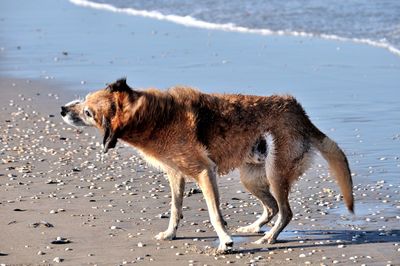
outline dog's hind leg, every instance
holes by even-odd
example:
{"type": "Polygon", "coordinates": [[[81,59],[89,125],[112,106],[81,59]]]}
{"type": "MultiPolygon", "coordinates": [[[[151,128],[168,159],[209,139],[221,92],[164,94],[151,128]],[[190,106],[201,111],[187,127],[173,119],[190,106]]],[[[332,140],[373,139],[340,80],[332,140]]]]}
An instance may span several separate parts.
{"type": "Polygon", "coordinates": [[[172,197],[171,202],[171,213],[168,227],[166,231],[159,233],[156,237],[156,239],[161,240],[171,240],[175,238],[178,225],[182,215],[182,209],[183,197],[185,186],[185,178],[177,174],[168,174],[169,182],[171,190],[172,197]]]}
{"type": "Polygon", "coordinates": [[[219,238],[220,244],[219,242],[218,252],[225,252],[229,250],[233,245],[233,240],[228,234],[225,228],[224,223],[220,209],[220,204],[215,169],[209,169],[204,169],[197,178],[197,181],[203,193],[208,209],[211,222],[219,238]]]}
{"type": "Polygon", "coordinates": [[[275,216],[278,211],[278,206],[275,199],[271,194],[269,190],[269,185],[267,179],[265,170],[264,165],[244,164],[240,169],[240,178],[242,183],[248,191],[254,195],[262,204],[263,208],[263,214],[254,222],[247,226],[237,228],[237,232],[248,233],[257,233],[261,232],[261,227],[268,222],[275,216]]]}
{"type": "Polygon", "coordinates": [[[293,216],[289,203],[288,196],[290,188],[290,184],[283,178],[272,178],[272,180],[270,179],[271,192],[276,200],[279,210],[278,214],[278,218],[276,222],[272,228],[260,239],[254,242],[256,244],[268,243],[271,244],[275,243],[277,238],[280,233],[287,225],[291,220],[293,216]]]}

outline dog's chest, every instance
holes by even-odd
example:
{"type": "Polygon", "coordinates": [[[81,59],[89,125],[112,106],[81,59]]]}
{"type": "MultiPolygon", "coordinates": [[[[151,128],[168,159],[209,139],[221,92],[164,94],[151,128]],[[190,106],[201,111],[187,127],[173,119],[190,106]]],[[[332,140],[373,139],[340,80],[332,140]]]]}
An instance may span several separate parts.
{"type": "Polygon", "coordinates": [[[153,156],[150,155],[139,149],[137,149],[141,155],[141,156],[148,164],[157,169],[164,172],[169,173],[176,170],[171,167],[171,166],[166,164],[162,162],[158,159],[153,156]]]}

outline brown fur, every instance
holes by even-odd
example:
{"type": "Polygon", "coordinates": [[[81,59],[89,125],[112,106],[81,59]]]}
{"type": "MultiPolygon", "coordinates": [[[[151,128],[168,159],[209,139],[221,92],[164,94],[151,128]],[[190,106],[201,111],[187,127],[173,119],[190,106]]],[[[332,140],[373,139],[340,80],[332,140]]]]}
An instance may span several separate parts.
{"type": "Polygon", "coordinates": [[[346,157],[337,145],[314,126],[299,103],[291,96],[273,96],[265,97],[248,95],[218,94],[205,94],[190,88],[177,87],[164,92],[153,90],[138,91],[129,89],[124,80],[119,80],[106,88],[88,95],[84,102],[71,104],[64,107],[62,114],[67,122],[77,119],[78,123],[95,126],[104,132],[105,151],[114,147],[118,139],[122,140],[137,148],[150,163],[165,170],[169,176],[173,195],[170,225],[167,231],[160,233],[159,239],[174,239],[180,216],[185,177],[196,179],[202,189],[209,209],[211,220],[220,238],[220,250],[225,250],[233,243],[224,227],[219,207],[218,190],[216,186],[216,173],[225,174],[236,168],[240,169],[242,182],[249,191],[259,198],[264,207],[264,215],[252,225],[240,229],[241,232],[255,232],[279,211],[280,215],[277,224],[259,243],[268,242],[273,243],[280,232],[290,220],[292,215],[288,201],[288,195],[291,185],[308,168],[313,148],[317,148],[328,162],[338,181],[348,208],[353,211],[352,181],[346,157]],[[246,160],[264,137],[269,138],[271,143],[267,144],[268,152],[265,163],[251,164],[246,160]],[[87,117],[85,112],[90,112],[92,117],[87,117]]]}

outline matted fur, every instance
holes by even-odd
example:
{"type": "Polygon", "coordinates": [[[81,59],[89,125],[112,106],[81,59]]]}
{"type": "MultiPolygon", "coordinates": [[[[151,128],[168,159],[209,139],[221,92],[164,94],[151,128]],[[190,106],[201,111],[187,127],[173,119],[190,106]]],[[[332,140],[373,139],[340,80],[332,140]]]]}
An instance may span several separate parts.
{"type": "Polygon", "coordinates": [[[232,241],[225,229],[219,208],[219,198],[216,183],[216,174],[225,174],[236,168],[240,169],[242,182],[249,191],[259,198],[264,207],[264,215],[251,225],[241,228],[240,232],[256,232],[279,211],[278,221],[268,234],[257,242],[262,243],[266,241],[273,243],[278,235],[291,219],[292,215],[288,201],[288,195],[291,185],[309,166],[313,148],[319,150],[330,165],[344,194],[345,201],[349,209],[353,211],[352,181],[346,157],[339,147],[313,125],[299,103],[292,96],[286,95],[281,96],[275,95],[266,97],[235,94],[206,94],[190,88],[176,87],[165,91],[153,90],[131,90],[124,80],[119,80],[104,89],[89,94],[84,101],[76,102],[62,107],[62,114],[66,122],[78,126],[83,124],[98,127],[104,134],[103,144],[106,152],[121,140],[137,148],[149,162],[167,172],[171,183],[172,199],[171,217],[168,229],[157,236],[161,239],[174,239],[180,217],[185,177],[195,179],[201,187],[209,209],[211,221],[220,239],[219,249],[224,251],[231,246],[232,241]],[[249,158],[260,143],[260,138],[266,145],[265,161],[253,163],[249,158]]]}

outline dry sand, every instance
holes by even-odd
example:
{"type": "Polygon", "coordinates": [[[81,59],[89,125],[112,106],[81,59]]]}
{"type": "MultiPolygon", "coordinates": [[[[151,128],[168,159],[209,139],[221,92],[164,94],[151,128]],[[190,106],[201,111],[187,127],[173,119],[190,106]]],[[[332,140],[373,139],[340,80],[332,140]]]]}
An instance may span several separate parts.
{"type": "Polygon", "coordinates": [[[220,265],[224,264],[251,265],[333,265],[400,265],[400,219],[399,188],[383,181],[358,184],[362,177],[355,176],[356,216],[347,214],[335,184],[324,165],[319,158],[313,168],[294,186],[291,196],[294,219],[278,239],[279,243],[272,245],[255,245],[250,243],[261,236],[255,235],[244,235],[235,233],[236,228],[251,222],[260,214],[261,208],[257,201],[245,191],[235,173],[219,178],[219,184],[223,213],[235,241],[235,253],[226,255],[213,255],[218,242],[215,232],[210,224],[206,206],[201,193],[192,194],[187,192],[197,187],[192,183],[188,184],[184,204],[184,216],[178,231],[178,239],[173,241],[156,241],[153,236],[167,227],[170,195],[168,183],[163,173],[149,167],[132,149],[121,144],[107,155],[101,155],[100,135],[92,129],[81,133],[63,123],[59,115],[59,106],[75,97],[73,92],[61,90],[59,84],[1,78],[0,87],[2,94],[0,101],[0,265],[47,265],[51,264],[74,265],[119,265],[136,263],[146,265],[220,265]]]}

